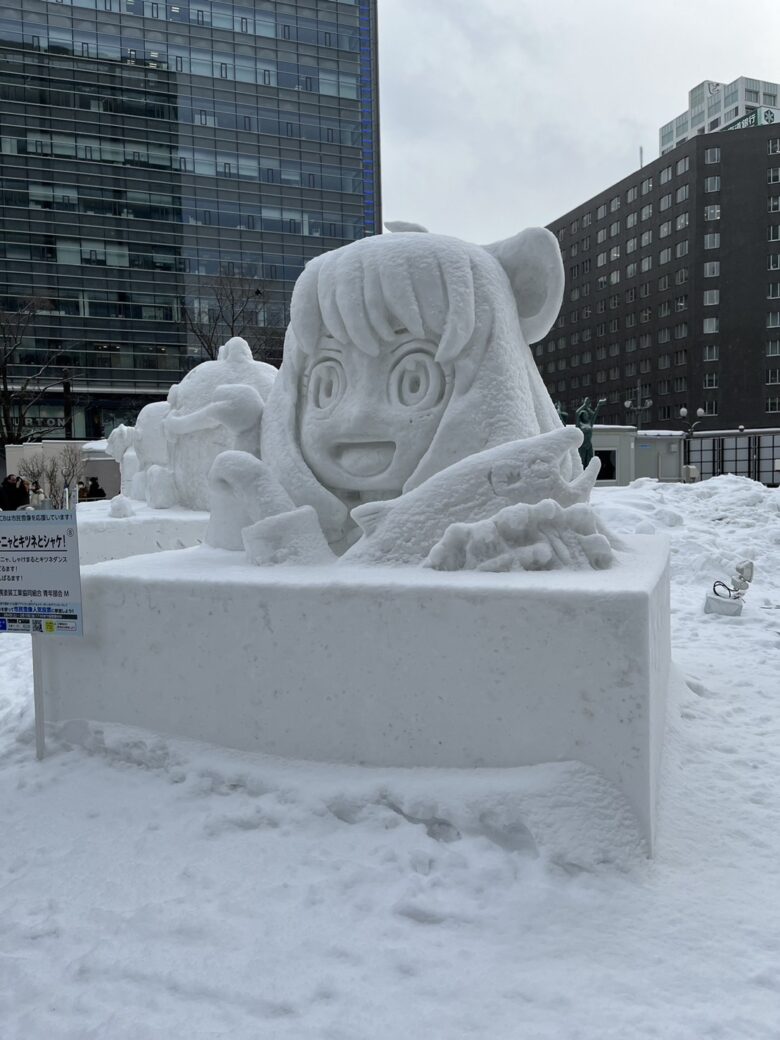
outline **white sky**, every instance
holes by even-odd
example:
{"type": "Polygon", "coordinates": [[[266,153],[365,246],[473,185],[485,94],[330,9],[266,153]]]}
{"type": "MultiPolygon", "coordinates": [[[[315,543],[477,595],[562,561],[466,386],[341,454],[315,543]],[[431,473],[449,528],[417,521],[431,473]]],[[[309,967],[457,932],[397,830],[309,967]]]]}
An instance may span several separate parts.
{"type": "Polygon", "coordinates": [[[545,4],[521,0],[379,0],[380,80],[384,220],[416,221],[435,231],[481,242],[503,238],[526,226],[547,223],[638,168],[641,144],[646,162],[658,157],[657,128],[687,108],[687,91],[705,78],[728,82],[741,75],[780,81],[780,64],[776,44],[780,22],[778,0],[756,0],[740,13],[733,0],[550,0],[545,4]]]}

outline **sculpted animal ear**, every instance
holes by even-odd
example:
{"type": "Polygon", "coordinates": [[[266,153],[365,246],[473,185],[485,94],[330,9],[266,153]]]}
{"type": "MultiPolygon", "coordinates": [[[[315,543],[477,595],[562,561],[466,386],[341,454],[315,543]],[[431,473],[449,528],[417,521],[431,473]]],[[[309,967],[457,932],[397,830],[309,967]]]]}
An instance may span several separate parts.
{"type": "Polygon", "coordinates": [[[545,336],[557,318],[562,303],[564,287],[564,267],[557,238],[545,228],[537,227],[527,229],[508,239],[483,247],[498,260],[508,277],[514,294],[523,334],[528,344],[536,343],[545,336]]]}

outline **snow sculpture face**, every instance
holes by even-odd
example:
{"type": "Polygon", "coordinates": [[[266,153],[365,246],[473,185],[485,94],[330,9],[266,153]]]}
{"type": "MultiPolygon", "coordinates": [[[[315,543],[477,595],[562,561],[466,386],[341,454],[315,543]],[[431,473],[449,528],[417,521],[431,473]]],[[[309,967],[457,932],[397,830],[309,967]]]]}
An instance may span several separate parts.
{"type": "MultiPolygon", "coordinates": [[[[557,316],[563,292],[563,268],[557,240],[539,227],[492,246],[482,247],[437,234],[407,232],[366,238],[316,258],[307,265],[294,288],[282,367],[265,408],[262,426],[262,457],[296,505],[312,505],[331,544],[337,544],[353,525],[348,514],[358,503],[403,495],[446,467],[495,445],[560,428],[560,422],[527,345],[545,335],[557,316]]],[[[567,476],[579,468],[572,459],[567,476]]]]}
{"type": "Polygon", "coordinates": [[[322,336],[315,352],[307,360],[301,386],[301,454],[320,483],[337,491],[361,493],[368,491],[397,496],[430,446],[452,386],[452,366],[443,367],[436,359],[438,340],[416,338],[408,329],[397,329],[389,341],[373,343],[378,353],[369,353],[352,342],[338,342],[331,336],[322,336]]]}

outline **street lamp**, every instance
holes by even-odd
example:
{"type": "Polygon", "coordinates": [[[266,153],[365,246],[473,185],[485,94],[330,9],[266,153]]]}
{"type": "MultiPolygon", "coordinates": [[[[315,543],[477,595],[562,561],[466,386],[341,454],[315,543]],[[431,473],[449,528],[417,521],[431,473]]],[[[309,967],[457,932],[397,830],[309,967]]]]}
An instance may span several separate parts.
{"type": "Polygon", "coordinates": [[[641,425],[647,411],[648,419],[653,403],[652,398],[647,397],[642,404],[641,389],[641,384],[638,380],[635,390],[631,392],[631,396],[626,399],[623,403],[627,412],[635,412],[637,430],[641,429],[641,425]]]}
{"type": "Polygon", "coordinates": [[[700,407],[696,409],[696,420],[689,420],[687,417],[689,413],[687,407],[684,406],[679,409],[679,416],[682,423],[685,428],[685,463],[687,466],[690,462],[690,446],[694,430],[698,426],[705,415],[704,409],[700,407]]]}

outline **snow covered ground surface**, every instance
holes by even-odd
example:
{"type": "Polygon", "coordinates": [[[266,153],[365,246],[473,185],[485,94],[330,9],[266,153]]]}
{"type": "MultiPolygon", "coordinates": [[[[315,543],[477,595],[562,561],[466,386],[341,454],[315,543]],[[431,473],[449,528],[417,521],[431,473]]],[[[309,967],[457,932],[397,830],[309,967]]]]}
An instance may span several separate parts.
{"type": "Polygon", "coordinates": [[[656,858],[649,862],[613,800],[593,782],[582,783],[583,805],[577,804],[578,767],[559,766],[564,821],[553,835],[527,829],[531,786],[514,771],[453,772],[365,770],[297,764],[199,746],[116,727],[71,726],[50,742],[43,764],[33,758],[31,665],[28,637],[6,636],[0,640],[0,1037],[4,1040],[199,1040],[207,1038],[294,1040],[462,1040],[636,1040],[745,1040],[780,1037],[780,492],[732,476],[691,486],[644,482],[595,494],[600,515],[618,532],[666,532],[672,541],[672,626],[676,661],[687,681],[670,702],[656,858]],[[703,615],[704,591],[746,557],[755,560],[756,576],[740,619],[703,615]]]}

